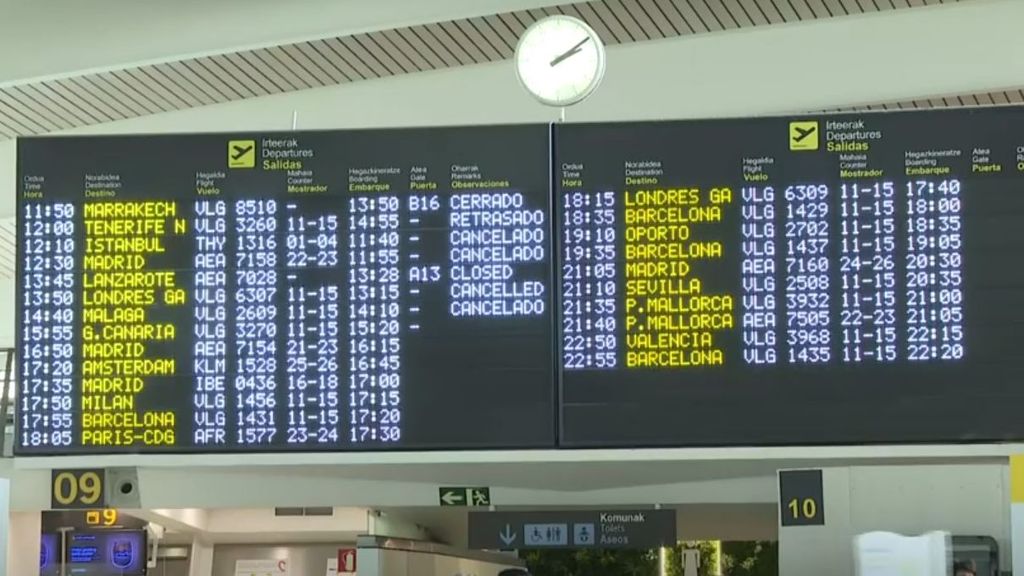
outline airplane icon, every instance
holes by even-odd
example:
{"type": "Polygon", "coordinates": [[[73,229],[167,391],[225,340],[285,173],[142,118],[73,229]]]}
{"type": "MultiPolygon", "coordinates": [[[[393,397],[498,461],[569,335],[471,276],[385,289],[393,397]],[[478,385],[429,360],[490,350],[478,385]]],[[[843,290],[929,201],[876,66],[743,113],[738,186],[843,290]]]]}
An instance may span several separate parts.
{"type": "Polygon", "coordinates": [[[251,168],[255,166],[255,161],[256,157],[255,150],[255,140],[234,140],[228,142],[228,166],[231,168],[251,168]]]}
{"type": "Polygon", "coordinates": [[[817,150],[819,146],[819,126],[817,121],[795,121],[790,123],[789,128],[789,142],[791,150],[817,150]]]}

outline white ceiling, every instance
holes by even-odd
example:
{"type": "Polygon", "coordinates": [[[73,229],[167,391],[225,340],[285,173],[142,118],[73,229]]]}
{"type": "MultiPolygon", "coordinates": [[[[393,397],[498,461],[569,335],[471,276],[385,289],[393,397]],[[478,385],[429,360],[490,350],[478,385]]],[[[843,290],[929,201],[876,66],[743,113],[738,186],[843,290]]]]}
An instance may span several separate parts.
{"type": "Polygon", "coordinates": [[[269,46],[301,40],[337,36],[557,4],[555,0],[306,0],[287,2],[276,0],[176,0],[168,3],[155,0],[90,0],[84,3],[59,0],[0,0],[0,85],[39,77],[62,76],[94,69],[116,69],[148,62],[174,60],[191,56],[269,46]]]}
{"type": "Polygon", "coordinates": [[[568,14],[587,20],[608,44],[621,44],[753,28],[976,0],[595,0],[546,6],[537,0],[469,2],[465,0],[422,1],[410,0],[356,1],[287,3],[225,1],[210,3],[147,3],[104,0],[111,10],[98,10],[93,2],[88,12],[54,14],[52,2],[0,1],[13,4],[0,31],[0,54],[24,53],[26,45],[36,48],[30,57],[0,59],[0,138],[46,133],[201,106],[398,75],[498,61],[510,58],[520,34],[529,24],[549,14],[568,14]]]}

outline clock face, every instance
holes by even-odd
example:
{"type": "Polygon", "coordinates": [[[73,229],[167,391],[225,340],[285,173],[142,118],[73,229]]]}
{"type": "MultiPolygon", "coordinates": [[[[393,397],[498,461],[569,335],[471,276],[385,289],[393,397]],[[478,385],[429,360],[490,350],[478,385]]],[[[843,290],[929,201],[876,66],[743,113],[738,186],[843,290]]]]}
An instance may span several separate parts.
{"type": "Polygon", "coordinates": [[[520,81],[527,90],[542,103],[553,106],[565,106],[577,103],[591,94],[601,81],[605,67],[605,55],[603,43],[594,31],[585,23],[578,19],[567,16],[551,16],[535,23],[526,30],[520,40],[516,52],[516,70],[520,81]]]}

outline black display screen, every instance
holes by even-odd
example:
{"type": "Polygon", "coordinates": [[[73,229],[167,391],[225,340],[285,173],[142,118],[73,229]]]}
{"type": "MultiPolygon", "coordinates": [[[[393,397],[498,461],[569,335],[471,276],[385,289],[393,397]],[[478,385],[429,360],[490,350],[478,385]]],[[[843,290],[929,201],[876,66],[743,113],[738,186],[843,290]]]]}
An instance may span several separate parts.
{"type": "Polygon", "coordinates": [[[1024,110],[995,109],[731,120],[558,126],[555,165],[562,388],[561,444],[566,447],[740,445],[997,440],[1023,437],[1024,370],[1018,338],[1023,319],[1024,273],[1019,265],[1024,251],[1024,110]]]}
{"type": "Polygon", "coordinates": [[[369,131],[23,139],[18,145],[18,333],[20,364],[16,443],[19,454],[253,451],[552,447],[556,443],[550,197],[550,130],[546,125],[369,131]]]}
{"type": "Polygon", "coordinates": [[[1024,273],[1018,265],[1024,242],[1018,231],[1024,212],[1024,108],[668,122],[215,135],[35,138],[18,142],[18,454],[256,451],[762,445],[1020,440],[1023,367],[1015,335],[1024,322],[1024,273]]]}

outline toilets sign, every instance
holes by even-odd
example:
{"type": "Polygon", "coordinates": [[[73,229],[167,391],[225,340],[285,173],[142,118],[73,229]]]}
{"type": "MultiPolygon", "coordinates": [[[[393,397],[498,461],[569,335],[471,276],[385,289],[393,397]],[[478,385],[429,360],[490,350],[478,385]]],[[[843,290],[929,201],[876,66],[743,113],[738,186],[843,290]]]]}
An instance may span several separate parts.
{"type": "Polygon", "coordinates": [[[469,548],[501,550],[505,549],[596,548],[645,549],[674,545],[676,541],[676,516],[673,510],[611,510],[607,511],[523,512],[476,512],[469,515],[469,548]]]}

